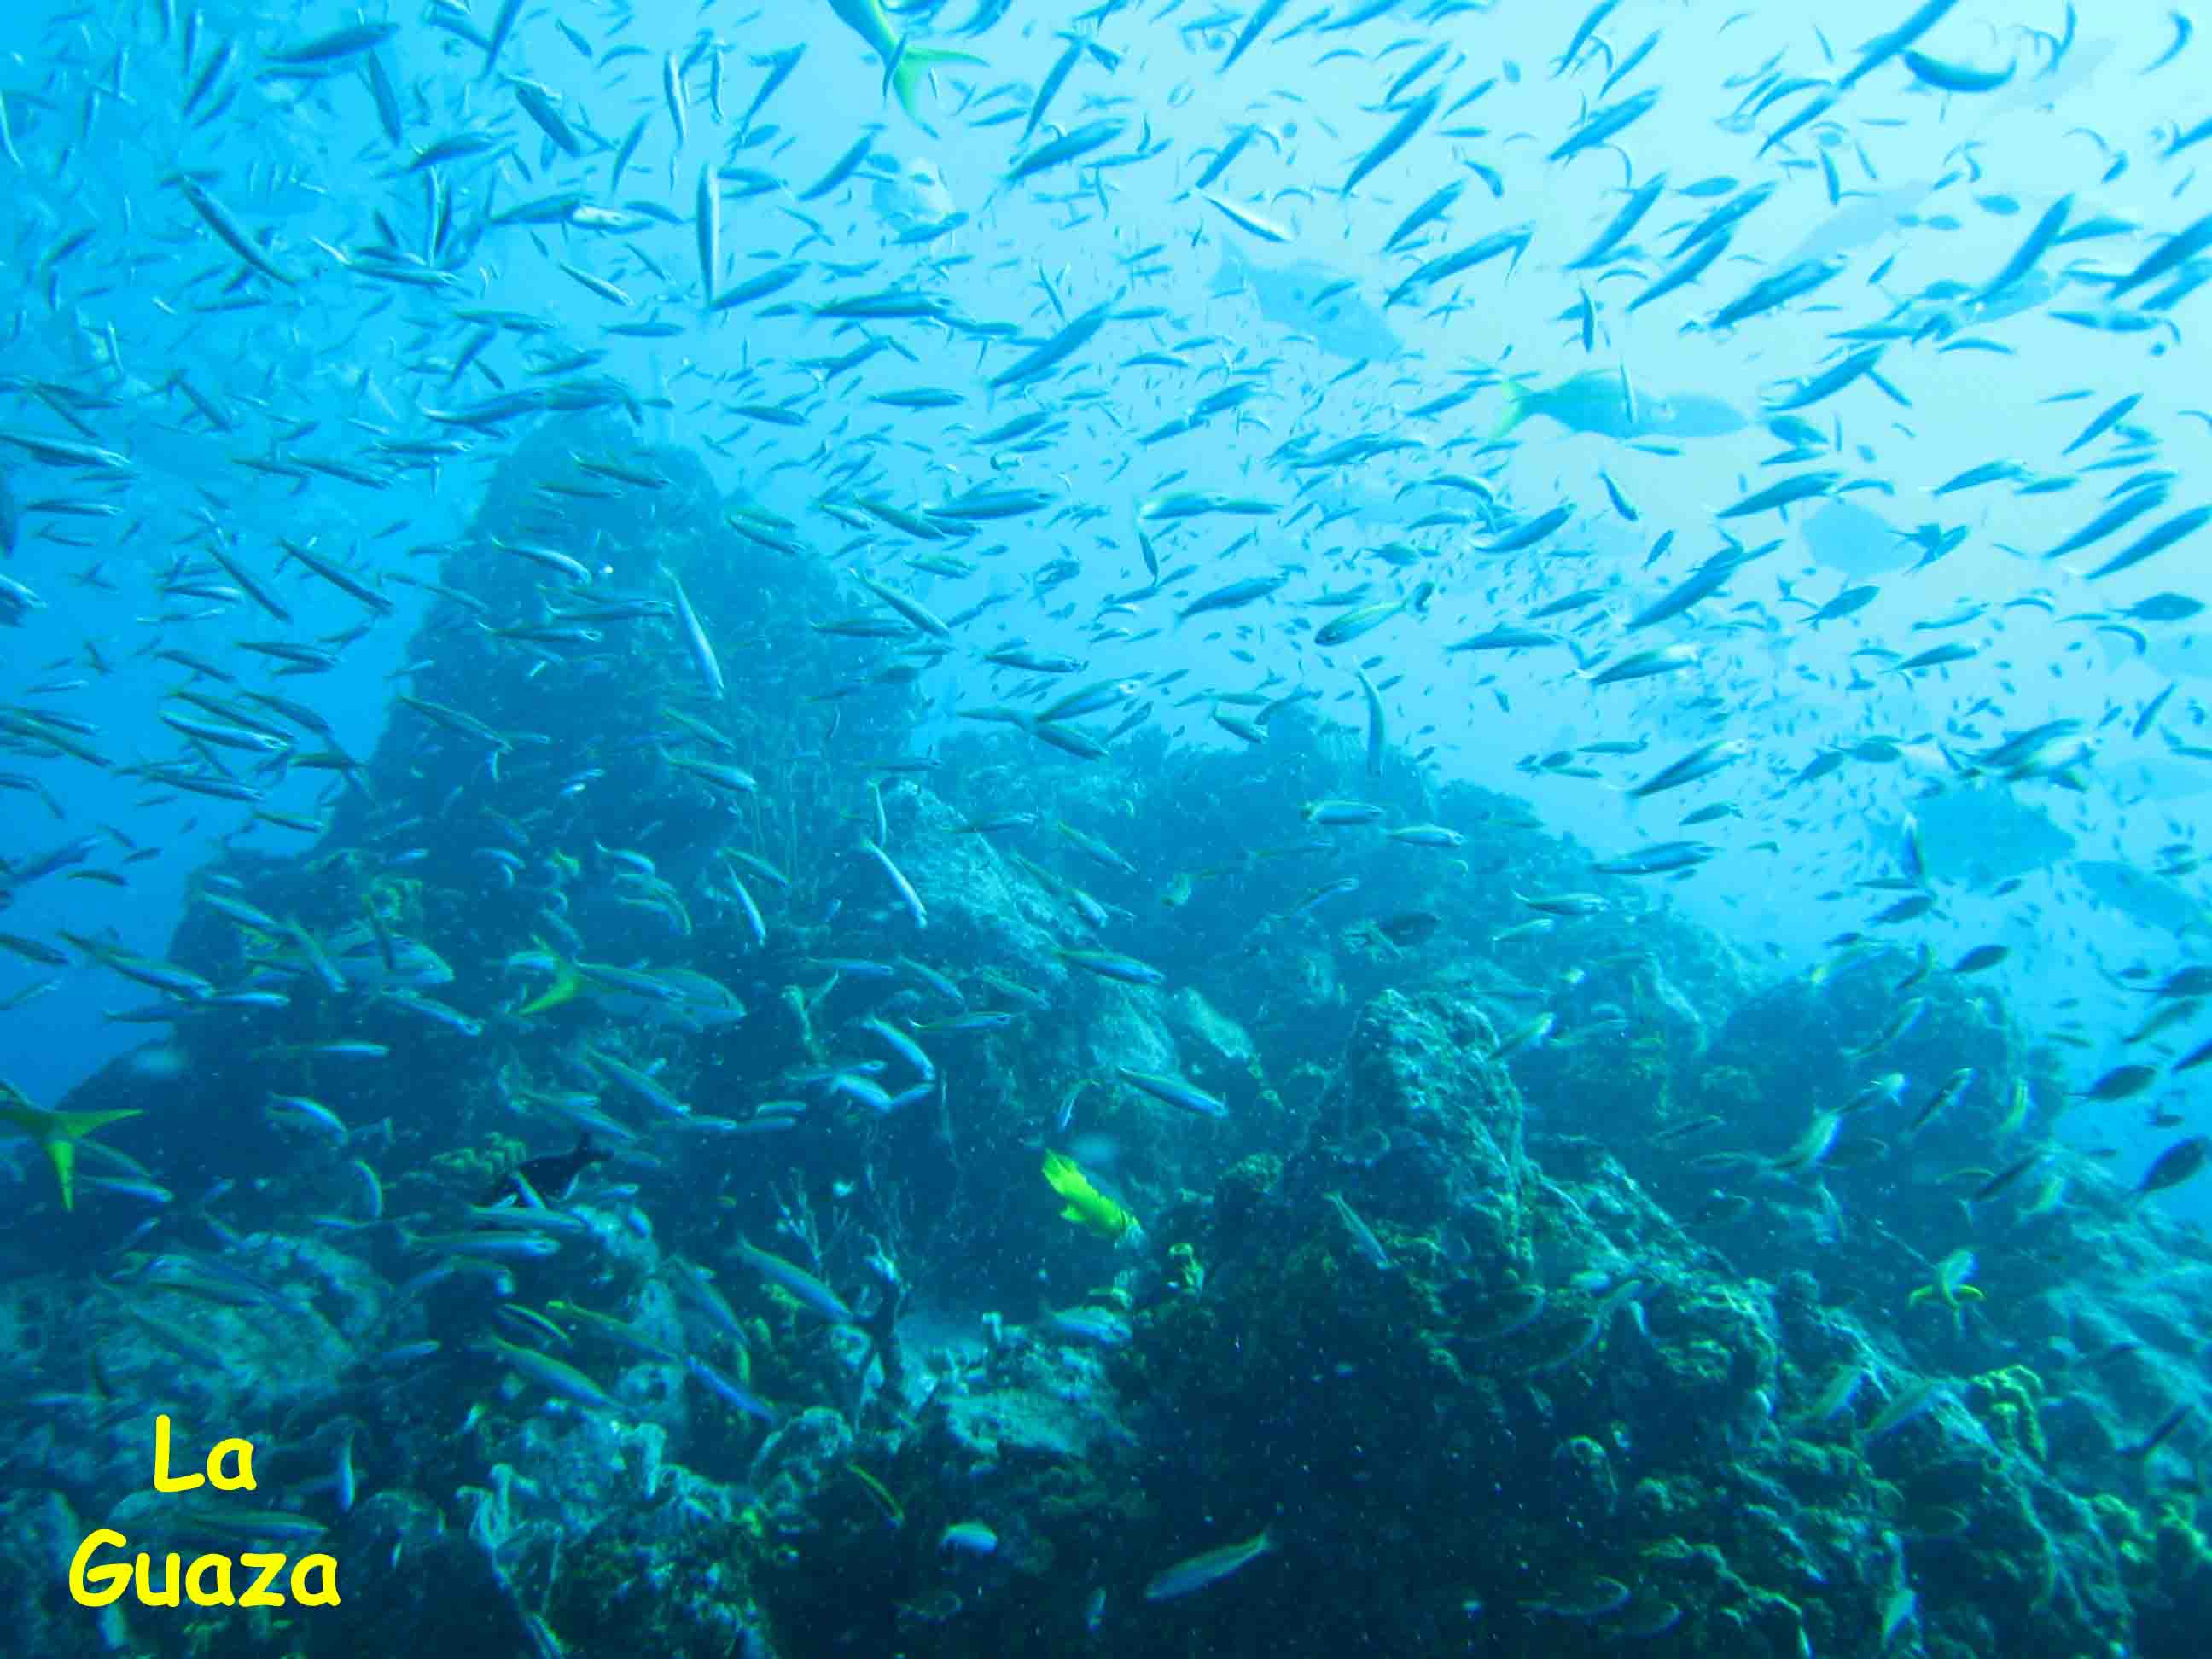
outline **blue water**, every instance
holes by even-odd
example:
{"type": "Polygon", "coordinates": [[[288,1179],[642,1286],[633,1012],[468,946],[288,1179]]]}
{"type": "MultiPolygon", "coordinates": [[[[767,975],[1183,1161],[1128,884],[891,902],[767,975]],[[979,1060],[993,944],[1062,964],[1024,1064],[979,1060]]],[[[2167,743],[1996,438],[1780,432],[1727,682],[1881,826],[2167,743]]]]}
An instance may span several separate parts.
{"type": "MultiPolygon", "coordinates": [[[[658,1598],[652,1650],[1180,1651],[1365,1639],[1394,1652],[1608,1647],[2016,1650],[1936,1528],[1837,1498],[1802,1570],[1731,1572],[1823,1611],[1792,1623],[1624,1572],[1667,1532],[1630,1474],[1644,1413],[1711,1414],[1698,1459],[1765,1480],[1801,1446],[1937,1441],[1944,1505],[1996,1528],[1949,1454],[1987,1438],[1982,1491],[2193,1503],[2196,1421],[2117,1461],[2201,1387],[2195,1088],[2205,939],[2197,464],[2208,439],[2192,290],[2211,270],[2193,27],[2160,6],[1864,9],[1401,4],[495,5],[23,7],[5,24],[5,245],[17,280],[0,354],[0,1074],[20,1098],[3,1154],[29,1425],[15,1483],[91,1523],[136,1488],[152,1409],[230,1416],[307,1468],[357,1447],[357,1495],[289,1473],[255,1507],[313,1516],[344,1563],[390,1547],[418,1502],[481,1547],[392,1628],[437,1645],[472,1597],[504,1610],[487,1643],[611,1651],[605,1586],[678,1559],[690,1516],[737,1566],[658,1598]],[[1280,1473],[1302,1435],[1378,1432],[1486,1369],[1502,1296],[1533,1273],[1567,1354],[1498,1388],[1575,1396],[1540,1466],[1611,1471],[1539,1510],[1526,1594],[1489,1566],[1410,1586],[1338,1443],[1302,1482],[1280,1473]],[[1322,1285],[1380,1314],[1295,1328],[1303,1389],[1239,1444],[1237,1401],[1185,1363],[1265,1350],[1322,1285]],[[472,1206],[581,1147],[568,1214],[487,1267],[472,1206]],[[1024,1401],[1024,1452],[1098,1483],[1060,1519],[944,1400],[1024,1401]],[[1144,1599],[1151,1574],[1270,1528],[1269,1547],[1183,1598],[1144,1599]],[[1743,1387],[1715,1405],[1667,1346],[1709,1316],[1743,1387]],[[2050,1443],[2028,1477],[1997,1375],[2037,1375],[2050,1443]],[[744,1265],[740,1235],[830,1286],[836,1317],[744,1265]],[[591,1347],[551,1304],[620,1318],[649,1348],[591,1347]],[[1869,1431],[1914,1377],[1943,1381],[1916,1427],[1869,1431]],[[1575,1577],[1544,1552],[1593,1527],[1620,1546],[1575,1577]],[[1856,1354],[1869,1387],[1805,1427],[1824,1381],[1856,1354]],[[1308,1574],[1351,1575],[1333,1614],[1292,1620],[1308,1574]],[[1488,1235],[1471,1191],[1502,1183],[1527,1225],[1488,1235]],[[1420,1331],[1462,1370],[1413,1374],[1393,1342],[1420,1331]],[[1003,1336],[1079,1307],[1081,1340],[1003,1336]],[[1486,1152],[1437,1121],[1480,1096],[1486,1152]],[[619,1481],[665,1461],[685,1504],[619,1481]],[[594,1396],[486,1340],[580,1367],[594,1396]],[[1036,1166],[1056,1149],[1084,1172],[1054,1197],[1036,1166]]],[[[2160,1650],[2110,1516],[2051,1526],[2092,1589],[2034,1605],[2160,1650]]],[[[1513,1395],[1492,1427],[1534,1442],[1554,1419],[1513,1395]]],[[[135,1640],[182,1652],[180,1616],[137,1612],[135,1640]]],[[[2169,1565],[2164,1619],[2205,1583],[2169,1565]]]]}

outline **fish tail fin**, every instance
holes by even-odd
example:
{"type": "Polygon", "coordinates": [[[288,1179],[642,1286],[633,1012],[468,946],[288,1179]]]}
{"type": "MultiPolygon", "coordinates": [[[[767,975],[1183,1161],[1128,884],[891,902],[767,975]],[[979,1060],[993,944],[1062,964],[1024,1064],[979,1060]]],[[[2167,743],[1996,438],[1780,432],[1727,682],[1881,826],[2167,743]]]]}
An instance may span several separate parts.
{"type": "Polygon", "coordinates": [[[58,1134],[46,1139],[42,1143],[55,1172],[64,1210],[74,1212],[74,1173],[76,1159],[76,1142],[58,1134]]]}
{"type": "Polygon", "coordinates": [[[50,1111],[29,1105],[0,1104],[0,1121],[13,1125],[38,1139],[53,1167],[65,1212],[74,1209],[74,1176],[77,1141],[111,1122],[141,1115],[137,1109],[106,1111],[50,1111]]]}
{"type": "Polygon", "coordinates": [[[1534,412],[1535,394],[1520,381],[1509,381],[1504,385],[1508,400],[1506,407],[1486,441],[1495,443],[1504,438],[1534,412]]]}
{"type": "Polygon", "coordinates": [[[82,1139],[110,1123],[142,1114],[137,1108],[100,1111],[57,1111],[46,1114],[51,1123],[52,1131],[73,1141],[82,1139]]]}
{"type": "Polygon", "coordinates": [[[564,960],[561,963],[554,984],[538,996],[515,1011],[517,1017],[531,1017],[574,1000],[582,989],[583,980],[573,964],[564,960]]]}
{"type": "Polygon", "coordinates": [[[915,94],[923,76],[931,70],[944,64],[955,63],[983,65],[987,60],[973,54],[952,49],[921,46],[909,42],[904,48],[891,75],[892,90],[904,112],[918,122],[921,118],[916,108],[915,94]]]}

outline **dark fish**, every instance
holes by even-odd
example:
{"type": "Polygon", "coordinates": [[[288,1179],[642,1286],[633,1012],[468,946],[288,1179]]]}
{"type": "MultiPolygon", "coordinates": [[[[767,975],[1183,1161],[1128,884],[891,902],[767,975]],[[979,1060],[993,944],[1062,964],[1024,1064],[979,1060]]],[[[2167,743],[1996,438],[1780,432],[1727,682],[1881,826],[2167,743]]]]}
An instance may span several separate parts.
{"type": "Polygon", "coordinates": [[[2198,1173],[2212,1158],[2212,1137],[2200,1134],[2185,1138],[2168,1148],[2157,1158],[2131,1195],[2131,1202],[2180,1184],[2198,1173]]]}
{"type": "Polygon", "coordinates": [[[524,1201],[517,1176],[540,1197],[552,1201],[567,1198],[582,1171],[591,1164],[608,1159],[611,1154],[592,1146],[589,1135],[580,1135],[575,1148],[568,1153],[541,1156],[527,1160],[500,1179],[479,1202],[488,1205],[508,1198],[524,1201]]]}
{"type": "Polygon", "coordinates": [[[2140,1441],[2118,1449],[2118,1455],[2131,1461],[2142,1462],[2171,1436],[2194,1411],[2194,1404],[2185,1403],[2172,1409],[2140,1441]]]}
{"type": "Polygon", "coordinates": [[[2039,1147],[2010,1165],[1989,1176],[1971,1194],[1968,1203],[1978,1203],[1996,1195],[2010,1186],[2041,1162],[2045,1154],[2045,1149],[2039,1147]]]}
{"type": "Polygon", "coordinates": [[[2158,1074],[2155,1067],[2137,1064],[2124,1064],[2106,1073],[2086,1091],[2081,1092],[2081,1097],[2107,1103],[2127,1098],[2143,1091],[2154,1082],[2158,1074]]]}
{"type": "Polygon", "coordinates": [[[1408,910],[1376,921],[1373,925],[1392,944],[1402,946],[1419,944],[1432,936],[1440,926],[1442,918],[1434,913],[1408,910]]]}

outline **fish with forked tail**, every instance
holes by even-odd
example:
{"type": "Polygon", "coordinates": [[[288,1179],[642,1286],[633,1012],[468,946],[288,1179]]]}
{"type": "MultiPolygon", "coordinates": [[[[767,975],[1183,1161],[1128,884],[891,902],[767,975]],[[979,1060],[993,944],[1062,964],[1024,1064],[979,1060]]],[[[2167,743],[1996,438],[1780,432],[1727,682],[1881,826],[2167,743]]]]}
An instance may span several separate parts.
{"type": "Polygon", "coordinates": [[[527,1202],[520,1183],[526,1183],[528,1191],[540,1198],[556,1201],[567,1198],[584,1170],[612,1156],[606,1151],[594,1146],[588,1133],[580,1135],[574,1148],[567,1153],[544,1155],[526,1160],[498,1180],[480,1202],[488,1205],[507,1199],[527,1202]]]}
{"type": "Polygon", "coordinates": [[[957,50],[922,46],[898,33],[880,0],[826,0],[831,11],[872,50],[885,66],[885,84],[908,114],[921,125],[915,106],[915,91],[924,75],[938,65],[951,63],[981,64],[985,60],[957,50]]]}

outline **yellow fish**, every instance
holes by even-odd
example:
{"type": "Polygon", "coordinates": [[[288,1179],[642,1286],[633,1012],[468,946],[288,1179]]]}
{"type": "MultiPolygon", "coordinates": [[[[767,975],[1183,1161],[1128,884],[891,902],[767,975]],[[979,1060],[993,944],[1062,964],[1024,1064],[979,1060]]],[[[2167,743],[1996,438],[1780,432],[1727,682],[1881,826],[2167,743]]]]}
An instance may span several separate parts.
{"type": "Polygon", "coordinates": [[[1942,1300],[1953,1312],[1955,1327],[1963,1332],[1964,1306],[1961,1298],[1983,1300],[1983,1292],[1967,1281],[1977,1267],[1974,1252],[1962,1248],[1951,1253],[1936,1267],[1931,1283],[1913,1291],[1908,1297],[1908,1308],[1930,1298],[1942,1300]]]}
{"type": "Polygon", "coordinates": [[[1065,1155],[1048,1152],[1043,1159],[1042,1174],[1054,1190],[1066,1201],[1060,1216],[1109,1239],[1118,1239],[1138,1224],[1133,1214],[1094,1188],[1078,1165],[1065,1155]]]}
{"type": "Polygon", "coordinates": [[[74,1171],[77,1141],[108,1123],[141,1114],[136,1109],[91,1112],[61,1112],[35,1106],[15,1087],[0,1080],[0,1122],[17,1127],[40,1142],[54,1168],[65,1210],[74,1208],[74,1171]]]}
{"type": "Polygon", "coordinates": [[[554,983],[545,991],[515,1012],[520,1018],[535,1016],[567,1003],[576,998],[584,988],[584,981],[573,964],[564,961],[561,963],[554,983]]]}
{"type": "Polygon", "coordinates": [[[914,97],[917,85],[933,67],[949,63],[982,64],[983,59],[959,51],[922,46],[901,35],[880,0],[829,0],[830,9],[862,40],[884,65],[884,89],[896,95],[902,107],[920,124],[914,97]]]}

